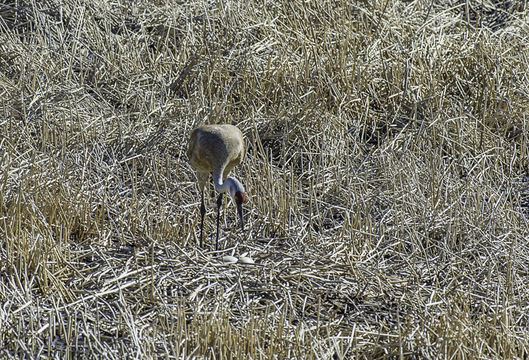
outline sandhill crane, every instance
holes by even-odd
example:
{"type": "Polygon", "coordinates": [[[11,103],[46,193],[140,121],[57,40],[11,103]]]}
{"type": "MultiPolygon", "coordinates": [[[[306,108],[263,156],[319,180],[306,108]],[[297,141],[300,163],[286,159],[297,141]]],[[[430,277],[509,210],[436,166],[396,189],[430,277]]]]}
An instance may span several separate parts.
{"type": "Polygon", "coordinates": [[[211,172],[215,187],[220,194],[217,199],[217,228],[215,248],[218,251],[218,243],[220,223],[219,222],[223,193],[228,192],[236,204],[242,230],[244,225],[242,205],[246,200],[246,193],[243,185],[235,177],[228,177],[229,172],[237,165],[241,163],[245,153],[244,143],[241,131],[236,126],[225,124],[221,125],[203,125],[193,130],[190,137],[188,152],[189,161],[192,166],[197,172],[198,186],[201,193],[201,203],[200,212],[201,216],[200,235],[200,245],[202,248],[204,215],[206,211],[204,203],[204,189],[211,172]]]}

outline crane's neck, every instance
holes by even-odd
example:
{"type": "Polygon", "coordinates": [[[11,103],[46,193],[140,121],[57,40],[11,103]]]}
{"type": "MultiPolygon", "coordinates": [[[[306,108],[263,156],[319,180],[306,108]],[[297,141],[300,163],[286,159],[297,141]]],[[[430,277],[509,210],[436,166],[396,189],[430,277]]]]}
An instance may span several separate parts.
{"type": "Polygon", "coordinates": [[[237,192],[245,193],[244,187],[236,178],[232,177],[227,177],[223,183],[222,176],[214,176],[213,178],[216,189],[220,192],[228,192],[233,199],[237,192]]]}
{"type": "MultiPolygon", "coordinates": [[[[237,210],[240,220],[241,225],[241,229],[244,229],[243,205],[246,201],[247,197],[244,187],[236,178],[232,177],[227,177],[223,183],[222,177],[216,174],[213,174],[213,178],[216,189],[220,192],[228,192],[237,206],[237,210]]],[[[218,200],[221,200],[220,196],[218,200]]]]}

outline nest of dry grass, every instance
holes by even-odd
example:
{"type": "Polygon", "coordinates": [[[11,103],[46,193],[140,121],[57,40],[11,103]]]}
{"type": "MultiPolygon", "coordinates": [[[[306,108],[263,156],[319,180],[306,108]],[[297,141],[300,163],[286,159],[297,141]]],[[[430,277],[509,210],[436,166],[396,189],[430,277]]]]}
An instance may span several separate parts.
{"type": "Polygon", "coordinates": [[[528,218],[529,214],[528,127],[529,106],[528,11],[525,2],[468,1],[322,2],[281,1],[164,2],[23,0],[0,3],[0,356],[26,358],[276,358],[321,359],[373,358],[527,358],[529,351],[529,295],[528,218]],[[233,204],[225,205],[222,220],[223,254],[251,256],[257,264],[224,264],[211,249],[215,229],[213,196],[209,197],[206,220],[207,248],[197,247],[200,198],[185,154],[189,130],[201,123],[234,123],[244,132],[248,148],[246,161],[235,170],[251,196],[246,209],[247,232],[239,232],[233,204]]]}

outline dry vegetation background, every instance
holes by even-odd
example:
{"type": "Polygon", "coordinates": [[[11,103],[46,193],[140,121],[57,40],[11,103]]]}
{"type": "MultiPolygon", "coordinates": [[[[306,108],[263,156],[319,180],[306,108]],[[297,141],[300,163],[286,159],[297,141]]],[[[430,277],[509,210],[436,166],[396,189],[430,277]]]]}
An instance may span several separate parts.
{"type": "Polygon", "coordinates": [[[527,358],[529,354],[529,162],[529,9],[525,1],[217,1],[3,0],[0,4],[0,358],[179,358],[254,359],[445,358],[464,359],[527,358]],[[240,233],[234,206],[228,202],[222,220],[224,254],[252,256],[256,265],[224,265],[212,251],[215,232],[213,186],[209,186],[205,249],[198,248],[199,199],[194,174],[185,157],[189,131],[201,123],[234,123],[246,134],[247,159],[234,171],[250,193],[246,209],[247,232],[240,233]]]}

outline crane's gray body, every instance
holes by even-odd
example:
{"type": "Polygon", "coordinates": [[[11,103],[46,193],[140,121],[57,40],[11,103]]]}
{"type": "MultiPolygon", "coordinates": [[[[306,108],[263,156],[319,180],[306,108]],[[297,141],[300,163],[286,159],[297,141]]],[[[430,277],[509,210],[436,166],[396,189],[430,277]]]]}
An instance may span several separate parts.
{"type": "Polygon", "coordinates": [[[229,173],[234,167],[242,162],[245,150],[244,143],[241,131],[237,127],[232,125],[225,124],[223,125],[204,125],[194,129],[191,134],[188,152],[189,163],[196,169],[199,182],[200,191],[204,188],[205,184],[210,173],[211,173],[215,180],[216,176],[220,177],[221,182],[225,180],[229,173]]]}

